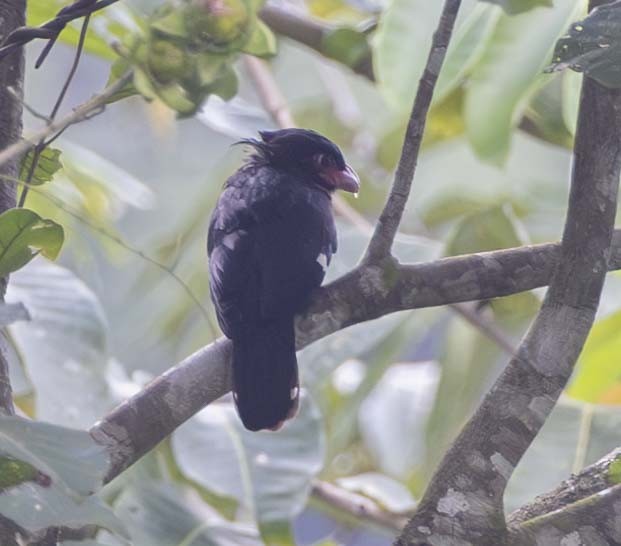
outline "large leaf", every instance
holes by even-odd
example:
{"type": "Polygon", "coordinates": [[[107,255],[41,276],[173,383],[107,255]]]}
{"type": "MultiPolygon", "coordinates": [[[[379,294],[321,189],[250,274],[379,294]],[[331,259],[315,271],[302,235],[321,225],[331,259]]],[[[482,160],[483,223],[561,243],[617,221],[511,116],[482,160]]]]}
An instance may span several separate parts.
{"type": "Polygon", "coordinates": [[[483,0],[485,1],[502,6],[507,13],[515,15],[516,14],[528,11],[537,7],[553,7],[553,0],[483,0]]]}
{"type": "MultiPolygon", "coordinates": [[[[202,500],[196,491],[188,487],[183,487],[151,480],[129,485],[121,494],[113,506],[127,527],[133,543],[137,546],[261,546],[256,532],[251,526],[232,523],[221,518],[216,511],[202,500]]],[[[206,466],[211,466],[211,461],[203,461],[206,466]]]]}
{"type": "Polygon", "coordinates": [[[64,232],[62,226],[50,220],[43,219],[33,211],[26,209],[12,209],[0,214],[0,277],[4,276],[21,268],[40,253],[51,259],[55,259],[60,251],[64,238],[64,232]]]}
{"type": "Polygon", "coordinates": [[[29,531],[38,531],[52,525],[77,528],[90,524],[98,525],[119,533],[124,534],[123,524],[92,493],[100,487],[109,465],[108,457],[103,447],[95,443],[87,432],[78,431],[44,423],[31,421],[17,417],[1,416],[0,421],[0,457],[5,471],[8,463],[22,475],[22,480],[16,479],[11,483],[6,483],[7,475],[3,473],[5,490],[0,495],[0,514],[29,531]],[[27,474],[28,469],[32,469],[31,476],[27,474]]]}
{"type": "Polygon", "coordinates": [[[187,423],[175,431],[172,438],[172,445],[176,460],[181,470],[186,476],[212,492],[237,499],[245,510],[249,511],[256,519],[263,538],[267,544],[287,544],[291,539],[290,520],[304,508],[310,488],[311,479],[321,470],[323,458],[323,434],[319,414],[309,397],[304,395],[298,415],[276,434],[268,432],[250,432],[244,429],[231,404],[215,404],[208,407],[187,423]]]}
{"type": "Polygon", "coordinates": [[[548,62],[556,39],[564,30],[580,5],[580,0],[557,0],[553,8],[535,10],[516,16],[502,15],[485,52],[472,71],[466,93],[464,112],[468,134],[473,147],[480,156],[495,163],[501,163],[506,160],[512,130],[518,121],[530,95],[544,81],[541,72],[548,62]]]}
{"type": "Polygon", "coordinates": [[[476,64],[484,53],[492,36],[496,25],[501,15],[502,11],[493,6],[479,3],[474,8],[460,26],[456,30],[449,46],[443,66],[434,93],[433,101],[437,104],[447,97],[462,81],[476,64]]]}
{"type": "Polygon", "coordinates": [[[12,338],[20,353],[36,391],[36,416],[40,419],[75,427],[87,427],[97,420],[115,401],[109,392],[105,378],[107,360],[106,325],[101,306],[90,289],[69,271],[39,258],[12,276],[7,293],[7,301],[24,301],[31,314],[32,320],[27,323],[15,323],[9,327],[12,338]]]}
{"type": "Polygon", "coordinates": [[[536,495],[553,489],[558,486],[559,482],[592,463],[620,445],[621,409],[561,400],[550,416],[539,434],[516,469],[509,483],[505,498],[506,510],[510,511],[533,499],[536,495]]]}
{"type": "Polygon", "coordinates": [[[393,105],[402,111],[410,108],[421,76],[430,46],[433,30],[437,26],[443,3],[438,1],[418,0],[392,0],[382,15],[374,42],[374,70],[382,92],[393,105]]]}
{"type": "Polygon", "coordinates": [[[378,468],[390,475],[403,479],[407,478],[414,469],[423,462],[425,451],[425,427],[432,408],[439,379],[439,366],[433,362],[414,362],[391,366],[360,407],[358,426],[366,447],[374,457],[378,468]]]}
{"type": "Polygon", "coordinates": [[[621,86],[621,65],[619,61],[621,54],[621,2],[617,1],[597,7],[583,20],[572,25],[567,36],[562,37],[557,43],[554,52],[552,64],[546,69],[550,71],[557,71],[570,68],[578,72],[583,72],[604,85],[615,88],[621,86]]]}

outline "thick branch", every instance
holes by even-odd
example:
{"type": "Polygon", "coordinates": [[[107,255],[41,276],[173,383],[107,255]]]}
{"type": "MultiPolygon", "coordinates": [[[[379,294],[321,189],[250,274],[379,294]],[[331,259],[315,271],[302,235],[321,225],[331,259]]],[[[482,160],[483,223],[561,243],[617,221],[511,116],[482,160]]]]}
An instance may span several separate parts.
{"type": "Polygon", "coordinates": [[[421,78],[407,127],[400,158],[388,199],[380,216],[367,251],[367,260],[378,260],[389,254],[403,214],[410,193],[426,122],[436,83],[449,45],[461,0],[445,0],[439,24],[432,40],[432,44],[424,71],[421,78]]]}
{"type": "MultiPolygon", "coordinates": [[[[20,100],[23,96],[23,79],[24,61],[22,52],[18,51],[0,65],[0,149],[4,149],[18,141],[22,130],[22,104],[20,100]]],[[[8,0],[0,3],[0,40],[16,28],[23,25],[25,20],[25,0],[8,0]]],[[[0,332],[0,410],[9,414],[14,413],[6,350],[6,340],[0,332]]],[[[15,185],[11,183],[0,183],[0,214],[5,211],[15,206],[15,185]]],[[[19,157],[15,156],[12,160],[0,166],[0,176],[17,177],[18,161],[19,157]]],[[[4,300],[8,278],[0,278],[0,303],[4,300]]]]}
{"type": "MultiPolygon", "coordinates": [[[[296,320],[296,337],[299,348],[348,326],[396,311],[505,296],[543,286],[548,283],[558,262],[560,251],[560,244],[546,244],[444,259],[422,264],[402,265],[389,261],[381,265],[364,265],[317,291],[310,309],[296,320]]],[[[196,352],[158,378],[91,428],[91,433],[98,442],[106,446],[111,458],[108,481],[136,461],[203,407],[227,393],[230,388],[230,341],[221,339],[196,352]]],[[[611,269],[621,268],[621,231],[615,233],[615,249],[609,265],[611,269]]]]}
{"type": "Polygon", "coordinates": [[[547,418],[569,378],[595,316],[607,266],[616,209],[617,186],[621,172],[621,143],[618,138],[621,127],[621,91],[609,90],[585,77],[580,109],[569,205],[559,264],[540,312],[518,351],[445,457],[433,477],[417,512],[398,541],[400,546],[442,543],[449,537],[480,546],[500,546],[508,543],[503,511],[503,494],[514,469],[547,418]]]}
{"type": "Polygon", "coordinates": [[[619,472],[617,467],[621,462],[621,448],[617,448],[595,463],[583,469],[577,474],[571,476],[550,492],[537,496],[532,502],[521,507],[508,517],[508,525],[517,526],[527,521],[560,509],[568,505],[605,490],[619,483],[619,472]]]}
{"type": "Polygon", "coordinates": [[[542,544],[609,545],[621,543],[621,531],[618,526],[621,519],[621,485],[617,485],[580,500],[559,510],[547,514],[528,521],[510,530],[509,535],[509,546],[531,546],[535,544],[542,544]]]}

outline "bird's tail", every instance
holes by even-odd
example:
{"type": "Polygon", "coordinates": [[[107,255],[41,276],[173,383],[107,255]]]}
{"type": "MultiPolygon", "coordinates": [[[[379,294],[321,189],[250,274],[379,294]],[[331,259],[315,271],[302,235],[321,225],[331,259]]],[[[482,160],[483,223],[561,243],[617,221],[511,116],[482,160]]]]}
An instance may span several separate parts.
{"type": "Polygon", "coordinates": [[[295,349],[294,317],[289,317],[259,324],[246,325],[243,334],[233,340],[233,392],[239,415],[245,427],[250,430],[260,430],[264,429],[277,430],[289,418],[293,417],[298,407],[299,392],[297,363],[295,349]]]}

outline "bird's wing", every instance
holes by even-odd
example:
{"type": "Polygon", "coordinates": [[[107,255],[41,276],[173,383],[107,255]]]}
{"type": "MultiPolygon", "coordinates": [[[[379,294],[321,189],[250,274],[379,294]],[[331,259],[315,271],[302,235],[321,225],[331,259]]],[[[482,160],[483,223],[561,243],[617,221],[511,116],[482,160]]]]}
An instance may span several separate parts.
{"type": "Polygon", "coordinates": [[[328,195],[297,184],[275,179],[273,174],[264,181],[255,179],[252,184],[230,184],[223,193],[213,214],[208,237],[208,246],[210,257],[211,292],[221,327],[227,336],[233,338],[246,321],[267,320],[298,312],[305,306],[312,290],[320,285],[325,274],[324,269],[336,249],[336,233],[328,195]]]}

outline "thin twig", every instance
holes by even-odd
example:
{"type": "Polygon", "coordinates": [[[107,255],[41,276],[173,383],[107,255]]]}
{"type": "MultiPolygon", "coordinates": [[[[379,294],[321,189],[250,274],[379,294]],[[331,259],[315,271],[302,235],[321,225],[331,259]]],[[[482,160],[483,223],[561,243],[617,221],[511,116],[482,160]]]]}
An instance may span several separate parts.
{"type": "Polygon", "coordinates": [[[393,532],[397,533],[401,531],[407,522],[407,517],[404,515],[393,513],[382,508],[370,498],[361,495],[347,490],[325,481],[314,480],[311,491],[313,497],[326,503],[366,523],[371,523],[393,532]]]}
{"type": "MultiPolygon", "coordinates": [[[[48,125],[53,122],[64,99],[77,70],[82,54],[90,19],[90,14],[84,18],[81,30],[78,43],[71,68],[49,116],[48,125]]],[[[44,138],[41,138],[34,149],[32,160],[29,169],[20,197],[18,205],[19,209],[23,207],[28,193],[29,185],[31,183],[42,153],[49,144],[44,138]]]]}
{"type": "Polygon", "coordinates": [[[462,318],[475,327],[489,339],[495,343],[510,356],[514,356],[516,352],[516,348],[507,335],[493,322],[481,316],[471,304],[455,303],[449,306],[455,313],[459,314],[462,318]]]}
{"type": "Polygon", "coordinates": [[[19,157],[23,153],[36,146],[37,142],[58,132],[73,124],[86,120],[94,112],[104,107],[108,100],[130,82],[133,75],[132,71],[128,71],[116,81],[104,89],[101,93],[94,96],[86,102],[76,108],[73,112],[18,142],[11,145],[0,152],[0,166],[15,158],[19,157]]]}
{"type": "Polygon", "coordinates": [[[434,34],[430,51],[424,71],[420,81],[409,120],[398,165],[387,201],[377,223],[374,234],[368,246],[366,257],[366,261],[379,261],[389,255],[408,199],[415,171],[428,113],[436,84],[452,34],[461,0],[446,0],[437,29],[434,34]]]}

